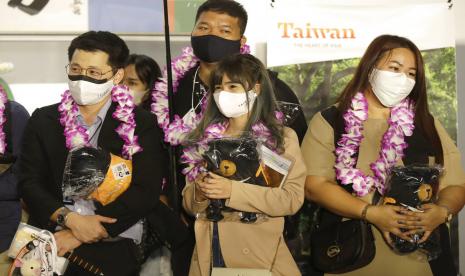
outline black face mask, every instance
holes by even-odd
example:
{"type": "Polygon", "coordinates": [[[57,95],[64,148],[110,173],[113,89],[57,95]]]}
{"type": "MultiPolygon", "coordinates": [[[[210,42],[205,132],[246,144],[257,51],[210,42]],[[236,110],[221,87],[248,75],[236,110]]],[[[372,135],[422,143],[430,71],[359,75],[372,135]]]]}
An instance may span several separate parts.
{"type": "Polygon", "coordinates": [[[226,57],[240,52],[240,40],[230,40],[226,39],[213,35],[204,35],[202,36],[191,36],[191,44],[195,55],[202,61],[210,63],[219,61],[226,57]]]}
{"type": "Polygon", "coordinates": [[[83,75],[68,75],[68,79],[72,81],[77,81],[81,80],[97,84],[101,84],[105,83],[110,79],[102,79],[100,80],[96,79],[83,75]]]}

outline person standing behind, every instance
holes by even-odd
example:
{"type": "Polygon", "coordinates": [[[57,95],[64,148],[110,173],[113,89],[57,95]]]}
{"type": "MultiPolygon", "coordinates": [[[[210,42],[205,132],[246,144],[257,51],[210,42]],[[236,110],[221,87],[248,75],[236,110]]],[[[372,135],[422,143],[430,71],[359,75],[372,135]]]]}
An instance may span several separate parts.
{"type": "MultiPolygon", "coordinates": [[[[21,194],[30,211],[29,224],[54,232],[60,256],[71,251],[87,261],[100,267],[106,275],[135,275],[139,270],[142,258],[139,246],[143,232],[142,219],[157,205],[162,178],[161,165],[161,137],[152,114],[133,104],[128,90],[121,86],[115,86],[123,80],[125,66],[129,51],[124,41],[113,33],[102,31],[89,31],[73,39],[68,49],[69,64],[65,67],[69,80],[69,90],[64,92],[61,103],[37,109],[32,115],[25,129],[20,164],[21,173],[19,184],[21,194]],[[77,206],[72,202],[63,202],[62,184],[63,174],[68,152],[74,148],[85,144],[105,149],[132,162],[132,178],[129,188],[114,201],[104,206],[94,202],[94,210],[84,210],[91,214],[83,214],[84,206],[77,206]],[[58,224],[63,229],[56,232],[58,224]]],[[[81,268],[71,263],[64,275],[90,275],[81,268]]]]}
{"type": "MultiPolygon", "coordinates": [[[[146,238],[145,253],[147,260],[142,266],[141,275],[165,275],[170,273],[171,269],[169,258],[171,254],[167,247],[172,251],[177,251],[177,245],[182,243],[186,238],[187,234],[186,228],[184,223],[169,206],[171,206],[168,196],[172,193],[169,183],[168,166],[169,162],[166,148],[167,144],[161,141],[164,152],[162,165],[163,179],[160,200],[164,204],[159,204],[157,209],[148,216],[149,228],[147,234],[152,235],[152,239],[146,238]]],[[[128,86],[130,93],[133,95],[135,104],[149,111],[152,101],[149,91],[153,88],[155,83],[161,76],[161,72],[159,67],[155,60],[145,55],[131,54],[125,67],[125,74],[123,83],[128,86]]]]}
{"type": "Polygon", "coordinates": [[[7,251],[13,238],[21,218],[21,205],[17,188],[18,168],[17,158],[21,152],[21,144],[23,132],[27,122],[29,115],[25,108],[20,104],[14,101],[9,101],[1,84],[0,86],[0,275],[7,275],[11,261],[7,255],[7,251]]]}
{"type": "Polygon", "coordinates": [[[150,91],[161,76],[161,71],[159,66],[155,60],[148,56],[136,54],[131,54],[125,67],[125,74],[123,82],[129,89],[133,96],[133,100],[135,104],[142,107],[150,112],[152,100],[150,91]]]}

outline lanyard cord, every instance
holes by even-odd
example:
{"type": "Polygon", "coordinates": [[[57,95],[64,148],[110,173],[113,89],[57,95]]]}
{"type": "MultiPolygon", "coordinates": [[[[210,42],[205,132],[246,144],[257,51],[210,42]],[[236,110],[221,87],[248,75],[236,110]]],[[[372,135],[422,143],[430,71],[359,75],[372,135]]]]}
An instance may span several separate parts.
{"type": "MultiPolygon", "coordinates": [[[[99,131],[101,128],[103,124],[103,120],[102,119],[99,123],[98,127],[95,130],[92,134],[93,135],[89,138],[88,142],[89,140],[89,144],[90,143],[99,131]]],[[[98,140],[97,143],[95,144],[98,144],[98,140]]]]}
{"type": "Polygon", "coordinates": [[[42,230],[39,235],[40,239],[41,239],[37,248],[40,257],[42,268],[41,275],[48,276],[53,276],[53,274],[57,268],[56,265],[57,254],[57,250],[56,241],[53,234],[46,230],[42,230]]]}
{"type": "Polygon", "coordinates": [[[192,86],[191,101],[191,110],[195,111],[200,105],[206,96],[205,89],[200,83],[199,81],[196,81],[198,74],[198,73],[200,66],[198,66],[194,74],[192,86]],[[202,97],[200,98],[198,103],[197,103],[194,108],[194,103],[195,87],[196,83],[199,83],[201,91],[203,89],[202,97]]]}

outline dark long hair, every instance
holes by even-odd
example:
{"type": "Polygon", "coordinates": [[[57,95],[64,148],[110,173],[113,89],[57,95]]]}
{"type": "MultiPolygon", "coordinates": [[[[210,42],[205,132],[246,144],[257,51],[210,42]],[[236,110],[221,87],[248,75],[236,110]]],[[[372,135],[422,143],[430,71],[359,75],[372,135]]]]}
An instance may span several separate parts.
{"type": "Polygon", "coordinates": [[[369,87],[369,75],[375,67],[378,61],[383,58],[385,54],[390,55],[393,49],[400,48],[405,48],[411,50],[415,57],[416,65],[416,70],[415,85],[408,97],[415,102],[415,126],[426,138],[432,145],[435,151],[436,162],[443,164],[443,153],[441,143],[438,134],[434,125],[434,119],[428,108],[424,62],[420,51],[414,43],[408,39],[403,37],[391,35],[381,35],[373,40],[362,57],[353,77],[343,91],[338,100],[339,104],[339,109],[341,113],[345,112],[350,107],[351,101],[356,93],[366,91],[369,87]]]}
{"type": "Polygon", "coordinates": [[[150,90],[154,87],[155,83],[161,76],[161,71],[159,66],[155,60],[148,56],[139,54],[131,54],[127,61],[126,66],[134,64],[135,70],[138,77],[149,91],[143,96],[141,104],[142,107],[147,110],[150,110],[151,101],[150,97],[151,93],[150,90]]]}
{"type": "Polygon", "coordinates": [[[251,131],[252,125],[258,122],[262,122],[270,130],[272,138],[276,143],[276,149],[282,153],[284,143],[283,132],[283,125],[276,118],[275,113],[278,109],[274,94],[273,88],[267,71],[262,62],[252,55],[246,54],[237,54],[228,57],[220,61],[215,69],[210,75],[209,88],[209,95],[208,102],[205,113],[197,128],[188,135],[187,139],[191,141],[199,140],[203,137],[205,130],[210,124],[222,122],[229,120],[219,110],[214,100],[213,95],[216,86],[222,84],[223,76],[228,76],[231,81],[239,83],[243,86],[246,91],[251,90],[257,83],[260,84],[260,91],[253,105],[250,116],[244,131],[251,131]]]}

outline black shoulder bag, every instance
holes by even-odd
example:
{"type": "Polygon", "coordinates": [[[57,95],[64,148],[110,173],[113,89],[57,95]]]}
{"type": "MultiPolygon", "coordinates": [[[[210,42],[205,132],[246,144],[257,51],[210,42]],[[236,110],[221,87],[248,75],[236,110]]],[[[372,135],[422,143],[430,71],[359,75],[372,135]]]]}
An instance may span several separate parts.
{"type": "MultiPolygon", "coordinates": [[[[315,268],[326,273],[343,273],[352,271],[368,265],[374,258],[376,252],[371,225],[365,221],[356,219],[343,220],[341,216],[336,215],[321,207],[315,205],[312,217],[311,250],[311,262],[315,268]]],[[[322,112],[323,117],[331,124],[334,130],[334,140],[336,145],[344,129],[344,122],[339,112],[336,107],[332,106],[322,112]]],[[[348,185],[340,185],[349,192],[352,192],[352,188],[348,185]]]]}

